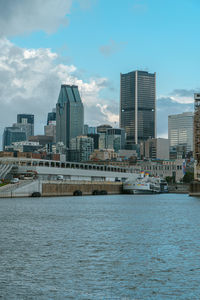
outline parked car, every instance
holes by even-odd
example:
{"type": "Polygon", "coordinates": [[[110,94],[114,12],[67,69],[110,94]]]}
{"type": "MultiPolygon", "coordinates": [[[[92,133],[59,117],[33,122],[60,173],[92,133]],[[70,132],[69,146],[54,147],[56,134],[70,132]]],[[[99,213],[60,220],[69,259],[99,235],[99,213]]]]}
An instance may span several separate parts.
{"type": "Polygon", "coordinates": [[[12,179],[11,179],[10,183],[12,184],[19,183],[19,179],[18,178],[14,178],[12,179]]]}

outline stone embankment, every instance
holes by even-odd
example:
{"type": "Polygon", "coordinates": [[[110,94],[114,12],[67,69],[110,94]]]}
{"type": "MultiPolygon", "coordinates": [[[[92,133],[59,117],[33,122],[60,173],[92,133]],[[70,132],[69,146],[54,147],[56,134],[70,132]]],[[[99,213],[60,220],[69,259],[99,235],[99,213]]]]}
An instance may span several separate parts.
{"type": "Polygon", "coordinates": [[[176,184],[171,184],[168,186],[169,192],[170,193],[184,194],[188,194],[189,192],[190,185],[188,184],[182,183],[178,183],[176,184]]]}

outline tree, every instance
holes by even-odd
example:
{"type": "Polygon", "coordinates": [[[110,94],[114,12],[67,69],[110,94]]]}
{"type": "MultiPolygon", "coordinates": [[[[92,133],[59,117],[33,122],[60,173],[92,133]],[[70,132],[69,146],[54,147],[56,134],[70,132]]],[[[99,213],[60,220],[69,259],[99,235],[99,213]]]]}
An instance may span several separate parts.
{"type": "Polygon", "coordinates": [[[192,172],[188,172],[190,171],[186,172],[183,178],[183,182],[185,183],[189,183],[193,181],[194,179],[194,173],[192,172]]]}

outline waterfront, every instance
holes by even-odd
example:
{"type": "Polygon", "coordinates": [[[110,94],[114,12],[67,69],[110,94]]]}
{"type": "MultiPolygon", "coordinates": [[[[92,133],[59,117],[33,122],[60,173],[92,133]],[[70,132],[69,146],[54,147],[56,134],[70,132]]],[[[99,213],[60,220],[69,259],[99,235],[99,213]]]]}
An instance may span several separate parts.
{"type": "Polygon", "coordinates": [[[0,295],[2,299],[199,299],[200,291],[199,283],[200,269],[199,265],[200,255],[200,237],[199,233],[200,223],[200,199],[176,194],[136,196],[126,195],[75,197],[6,199],[0,199],[0,224],[1,228],[0,239],[0,295]]]}

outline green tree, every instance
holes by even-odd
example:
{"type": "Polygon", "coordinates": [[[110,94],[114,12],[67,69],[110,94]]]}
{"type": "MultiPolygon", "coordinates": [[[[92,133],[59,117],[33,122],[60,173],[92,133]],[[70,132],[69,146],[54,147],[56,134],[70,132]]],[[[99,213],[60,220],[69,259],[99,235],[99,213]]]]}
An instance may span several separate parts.
{"type": "Polygon", "coordinates": [[[192,172],[188,172],[190,171],[186,172],[183,178],[183,182],[185,183],[189,183],[193,181],[194,179],[194,173],[192,172]]]}

